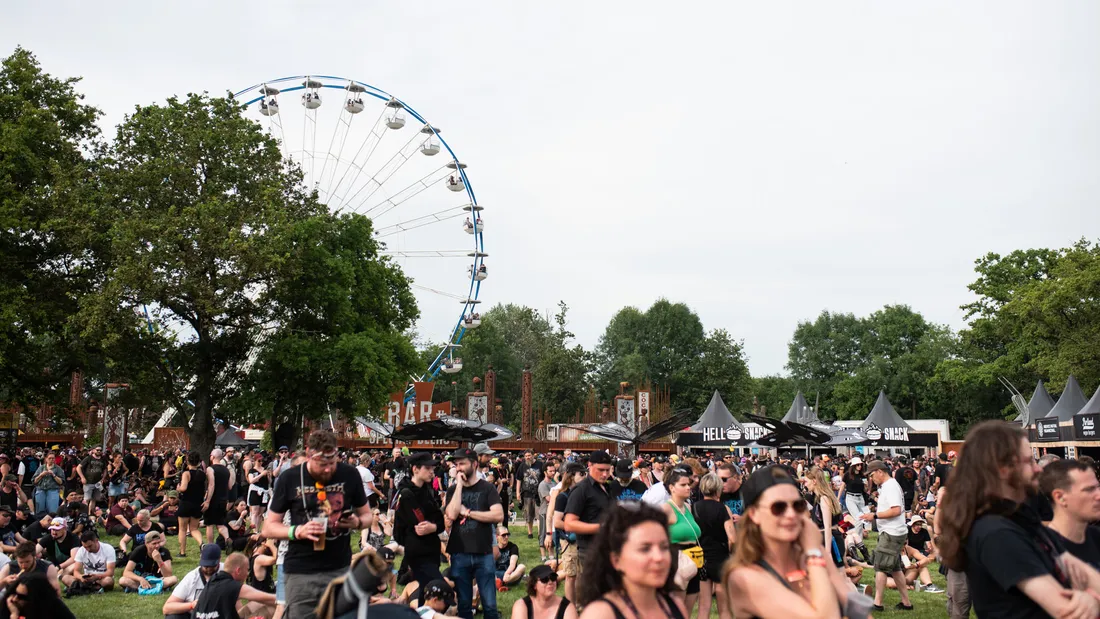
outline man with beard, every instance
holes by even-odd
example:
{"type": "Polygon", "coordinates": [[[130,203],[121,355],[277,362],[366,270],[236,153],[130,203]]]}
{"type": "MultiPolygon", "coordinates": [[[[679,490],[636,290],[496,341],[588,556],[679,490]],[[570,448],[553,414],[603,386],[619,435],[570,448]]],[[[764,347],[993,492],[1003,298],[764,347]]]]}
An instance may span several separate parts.
{"type": "Polygon", "coordinates": [[[1100,482],[1091,467],[1078,460],[1059,460],[1049,464],[1039,476],[1040,491],[1050,498],[1053,509],[1053,517],[1047,526],[1059,536],[1059,540],[1069,553],[1095,568],[1100,568],[1100,527],[1088,526],[1092,522],[1100,521],[1100,482]]]}
{"type": "Polygon", "coordinates": [[[937,516],[942,529],[937,543],[944,561],[951,570],[966,571],[971,602],[978,617],[1037,618],[1051,616],[1095,617],[1100,615],[1100,604],[1091,592],[1083,589],[1100,590],[1100,574],[1064,549],[1026,500],[1034,492],[1037,472],[1026,430],[1003,421],[987,421],[976,426],[967,434],[965,454],[950,475],[950,487],[943,497],[937,516]]]}
{"type": "Polygon", "coordinates": [[[438,494],[433,490],[432,481],[435,476],[435,461],[430,452],[419,452],[408,458],[411,474],[397,495],[393,533],[393,539],[404,547],[403,565],[407,565],[413,577],[420,584],[418,597],[423,604],[423,590],[428,583],[442,578],[439,571],[441,542],[438,534],[446,530],[443,513],[438,503],[438,494]]]}
{"type": "Polygon", "coordinates": [[[102,456],[102,448],[97,446],[91,450],[89,455],[76,467],[76,471],[83,487],[83,499],[88,505],[88,514],[92,515],[96,501],[102,497],[102,482],[107,463],[102,456]]]}
{"type": "Polygon", "coordinates": [[[367,503],[360,476],[353,466],[338,462],[337,438],[329,431],[320,430],[310,433],[306,445],[306,461],[283,472],[276,481],[269,509],[263,524],[265,538],[290,541],[282,569],[286,572],[286,606],[288,619],[306,619],[314,617],[313,610],[329,582],[343,574],[351,561],[350,531],[370,527],[371,510],[367,503]],[[290,526],[283,523],[284,514],[290,512],[290,526]]]}
{"type": "Polygon", "coordinates": [[[742,475],[739,467],[731,462],[724,462],[717,465],[716,470],[722,485],[720,500],[729,510],[735,523],[739,520],[744,510],[744,504],[741,494],[742,475]]]}
{"type": "Polygon", "coordinates": [[[477,477],[477,453],[467,448],[460,448],[453,453],[452,458],[456,467],[455,482],[448,490],[445,501],[446,515],[453,523],[447,547],[451,560],[450,572],[456,584],[458,615],[464,619],[473,619],[473,585],[476,580],[480,594],[485,619],[498,619],[496,598],[495,567],[493,558],[494,526],[504,521],[504,511],[499,494],[493,484],[477,477]]]}

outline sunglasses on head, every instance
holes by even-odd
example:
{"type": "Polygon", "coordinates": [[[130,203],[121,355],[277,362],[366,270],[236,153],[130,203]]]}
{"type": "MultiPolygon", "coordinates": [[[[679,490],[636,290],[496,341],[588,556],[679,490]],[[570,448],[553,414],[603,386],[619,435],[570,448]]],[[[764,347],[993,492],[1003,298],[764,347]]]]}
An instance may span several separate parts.
{"type": "Polygon", "coordinates": [[[798,499],[790,502],[782,501],[777,501],[771,504],[769,508],[772,515],[778,517],[783,515],[787,512],[788,508],[792,509],[797,514],[802,514],[806,512],[808,508],[806,501],[802,499],[798,499]]]}

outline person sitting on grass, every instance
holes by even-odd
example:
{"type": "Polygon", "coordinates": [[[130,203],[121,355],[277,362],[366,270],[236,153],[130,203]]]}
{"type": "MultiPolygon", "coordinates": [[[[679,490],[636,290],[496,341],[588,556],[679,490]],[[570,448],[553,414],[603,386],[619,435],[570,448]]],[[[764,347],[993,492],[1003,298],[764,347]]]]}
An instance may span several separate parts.
{"type": "Polygon", "coordinates": [[[15,562],[10,562],[0,569],[0,584],[9,592],[21,575],[33,572],[37,572],[46,576],[59,596],[61,592],[57,566],[37,558],[37,545],[33,542],[22,542],[15,548],[15,562]]]}
{"type": "Polygon", "coordinates": [[[179,509],[179,501],[178,492],[174,490],[168,490],[164,496],[164,501],[155,507],[150,511],[150,515],[158,518],[158,522],[163,528],[167,535],[174,536],[178,534],[178,518],[177,513],[179,509]]]}
{"type": "Polygon", "coordinates": [[[196,617],[203,617],[223,619],[233,619],[241,617],[269,617],[273,614],[276,601],[274,594],[262,592],[244,583],[249,576],[249,558],[244,554],[234,552],[227,557],[221,570],[210,578],[195,604],[194,612],[196,617]],[[250,602],[238,611],[239,600],[246,600],[250,602]]]}
{"type": "Polygon", "coordinates": [[[78,537],[70,533],[64,519],[57,516],[49,521],[47,534],[37,541],[37,549],[40,556],[57,566],[62,574],[72,570],[72,566],[75,562],[74,555],[80,544],[78,537]]]}
{"type": "Polygon", "coordinates": [[[576,607],[565,598],[556,594],[559,577],[549,565],[538,565],[531,570],[526,587],[527,595],[514,603],[512,608],[511,619],[578,619],[576,607]]]}
{"type": "Polygon", "coordinates": [[[433,580],[426,584],[424,592],[424,603],[415,609],[421,619],[449,619],[446,613],[450,607],[454,605],[455,597],[454,589],[443,580],[433,580]]]}
{"type": "Polygon", "coordinates": [[[81,533],[81,547],[77,549],[71,571],[67,570],[61,581],[68,587],[68,593],[73,593],[83,588],[95,590],[111,590],[114,586],[114,574],[116,559],[115,549],[111,546],[100,542],[97,533],[90,529],[81,533]]]}
{"type": "Polygon", "coordinates": [[[517,545],[510,541],[510,532],[508,528],[501,526],[497,528],[498,545],[494,549],[494,554],[496,577],[496,584],[498,591],[506,591],[512,586],[520,582],[525,574],[526,566],[519,563],[519,550],[517,545]]]}
{"type": "Polygon", "coordinates": [[[149,510],[143,509],[135,514],[133,524],[123,535],[119,542],[119,547],[123,553],[129,552],[128,546],[131,541],[137,546],[144,544],[146,536],[149,533],[154,531],[163,533],[164,529],[160,524],[152,521],[149,510]]]}
{"type": "Polygon", "coordinates": [[[133,508],[129,503],[129,497],[126,495],[121,495],[117,497],[117,502],[110,507],[109,514],[107,518],[107,533],[114,536],[119,536],[123,535],[133,526],[133,522],[135,518],[135,512],[133,508]]]}
{"type": "Polygon", "coordinates": [[[164,547],[164,535],[158,532],[150,532],[145,535],[145,544],[136,548],[131,555],[125,566],[123,575],[119,578],[119,584],[125,591],[132,592],[153,587],[148,578],[153,577],[161,579],[162,588],[166,589],[178,583],[178,577],[173,575],[172,558],[169,552],[164,547]]]}
{"type": "Polygon", "coordinates": [[[221,548],[216,544],[206,544],[201,548],[199,566],[182,577],[161,609],[165,619],[192,619],[192,613],[197,605],[197,601],[211,578],[221,570],[221,548]]]}
{"type": "Polygon", "coordinates": [[[937,553],[924,519],[917,514],[909,520],[909,531],[906,545],[903,549],[904,555],[911,563],[906,570],[906,579],[912,583],[918,591],[924,591],[928,593],[940,593],[944,591],[932,583],[931,577],[928,567],[932,562],[937,553]],[[915,572],[911,579],[910,572],[915,572]]]}

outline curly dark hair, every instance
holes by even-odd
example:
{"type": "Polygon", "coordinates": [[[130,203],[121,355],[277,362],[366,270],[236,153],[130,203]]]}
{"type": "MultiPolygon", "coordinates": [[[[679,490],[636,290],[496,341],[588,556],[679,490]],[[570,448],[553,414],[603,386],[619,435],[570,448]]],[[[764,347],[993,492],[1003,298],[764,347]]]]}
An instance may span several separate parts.
{"type": "MultiPolygon", "coordinates": [[[[578,582],[578,603],[583,607],[610,592],[622,589],[622,574],[612,566],[611,555],[621,551],[631,529],[647,522],[658,523],[667,534],[669,518],[663,510],[641,502],[623,502],[610,507],[602,518],[599,532],[590,543],[583,561],[585,577],[578,582]]],[[[660,591],[669,592],[675,573],[675,561],[671,561],[668,578],[660,591]]]]}

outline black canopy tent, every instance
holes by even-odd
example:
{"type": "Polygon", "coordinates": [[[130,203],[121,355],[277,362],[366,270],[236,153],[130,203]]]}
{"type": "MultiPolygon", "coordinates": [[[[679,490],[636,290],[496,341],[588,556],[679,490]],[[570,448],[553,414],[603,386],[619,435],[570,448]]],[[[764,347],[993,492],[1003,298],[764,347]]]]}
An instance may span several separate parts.
{"type": "Polygon", "coordinates": [[[724,403],[719,393],[715,390],[709,403],[703,414],[689,431],[681,432],[677,438],[676,444],[684,447],[695,448],[727,448],[737,446],[747,446],[764,431],[752,432],[734,418],[724,403]]]}
{"type": "Polygon", "coordinates": [[[912,448],[933,447],[939,444],[938,435],[934,433],[918,433],[898,414],[888,399],[884,390],[880,390],[874,406],[860,427],[860,431],[868,438],[861,444],[865,446],[880,447],[908,447],[912,448]]]}
{"type": "Polygon", "coordinates": [[[792,422],[807,424],[820,422],[816,412],[809,405],[802,392],[798,391],[795,398],[787,412],[781,420],[785,423],[792,422]]]}
{"type": "MultiPolygon", "coordinates": [[[[1044,382],[1040,379],[1037,384],[1034,392],[1028,404],[1029,419],[1033,420],[1044,417],[1052,410],[1056,403],[1045,387],[1044,382]]],[[[1022,421],[1022,416],[1018,415],[1015,421],[1022,421]]]]}
{"type": "Polygon", "coordinates": [[[1057,402],[1047,415],[1044,416],[1045,419],[1056,419],[1060,422],[1072,421],[1074,415],[1078,413],[1086,405],[1086,399],[1082,390],[1075,376],[1070,375],[1067,380],[1065,387],[1057,402]]]}
{"type": "Polygon", "coordinates": [[[233,447],[255,447],[258,443],[244,439],[231,430],[226,430],[215,439],[215,446],[220,448],[233,447]]]}

